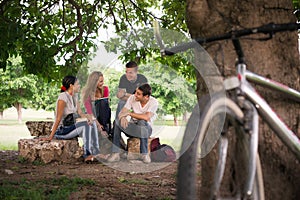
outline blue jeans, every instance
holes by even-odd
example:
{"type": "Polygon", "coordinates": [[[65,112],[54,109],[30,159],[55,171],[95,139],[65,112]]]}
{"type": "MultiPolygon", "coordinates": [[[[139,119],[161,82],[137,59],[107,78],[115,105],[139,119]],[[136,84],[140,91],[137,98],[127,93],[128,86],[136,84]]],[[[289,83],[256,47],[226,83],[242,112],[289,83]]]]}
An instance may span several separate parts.
{"type": "Polygon", "coordinates": [[[120,112],[125,105],[126,103],[126,101],[120,100],[119,100],[116,111],[116,115],[115,118],[118,119],[119,112],[120,112]]]}
{"type": "Polygon", "coordinates": [[[147,154],[148,152],[148,139],[149,137],[152,133],[152,129],[148,122],[144,120],[131,121],[128,123],[128,127],[125,129],[122,128],[119,123],[119,120],[116,120],[115,126],[114,129],[113,141],[112,152],[117,154],[120,150],[120,144],[121,132],[124,132],[126,136],[131,137],[135,137],[140,138],[140,153],[143,154],[147,154]]]}
{"type": "Polygon", "coordinates": [[[98,132],[95,120],[90,126],[86,121],[82,121],[84,122],[79,122],[75,124],[75,129],[68,133],[63,135],[59,134],[55,134],[55,139],[62,139],[66,140],[71,139],[78,137],[82,137],[83,139],[84,153],[83,157],[87,157],[89,155],[95,155],[100,153],[99,147],[98,132]]]}

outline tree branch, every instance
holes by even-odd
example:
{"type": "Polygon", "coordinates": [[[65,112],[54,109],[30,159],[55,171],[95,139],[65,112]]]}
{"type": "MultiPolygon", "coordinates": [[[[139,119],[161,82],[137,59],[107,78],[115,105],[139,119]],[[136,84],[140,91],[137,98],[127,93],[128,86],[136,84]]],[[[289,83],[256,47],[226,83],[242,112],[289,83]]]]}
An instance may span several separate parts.
{"type": "Polygon", "coordinates": [[[109,11],[112,16],[113,16],[114,24],[116,28],[116,32],[119,32],[120,31],[116,18],[114,14],[113,9],[111,5],[111,3],[112,2],[108,1],[109,5],[109,11]]]}
{"type": "Polygon", "coordinates": [[[153,14],[150,12],[148,12],[148,11],[141,8],[135,3],[131,0],[129,0],[132,5],[143,13],[145,13],[151,16],[155,19],[164,20],[161,18],[157,17],[153,14]]]}
{"type": "Polygon", "coordinates": [[[70,4],[74,6],[76,10],[77,16],[77,26],[79,30],[79,34],[72,40],[70,42],[66,43],[60,47],[59,46],[56,52],[55,55],[63,49],[63,48],[74,45],[78,41],[81,39],[84,31],[84,29],[82,25],[82,15],[80,11],[81,7],[73,0],[68,0],[70,4]]]}

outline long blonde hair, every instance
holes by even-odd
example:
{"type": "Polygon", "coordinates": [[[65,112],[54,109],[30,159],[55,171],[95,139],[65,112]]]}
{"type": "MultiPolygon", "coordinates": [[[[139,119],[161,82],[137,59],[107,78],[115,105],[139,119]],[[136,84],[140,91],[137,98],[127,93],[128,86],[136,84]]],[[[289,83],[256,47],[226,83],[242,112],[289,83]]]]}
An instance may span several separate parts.
{"type": "Polygon", "coordinates": [[[83,103],[90,97],[92,100],[95,95],[95,94],[97,87],[98,81],[100,76],[104,76],[103,75],[101,72],[97,71],[93,71],[89,76],[86,84],[82,90],[82,101],[83,103]]]}

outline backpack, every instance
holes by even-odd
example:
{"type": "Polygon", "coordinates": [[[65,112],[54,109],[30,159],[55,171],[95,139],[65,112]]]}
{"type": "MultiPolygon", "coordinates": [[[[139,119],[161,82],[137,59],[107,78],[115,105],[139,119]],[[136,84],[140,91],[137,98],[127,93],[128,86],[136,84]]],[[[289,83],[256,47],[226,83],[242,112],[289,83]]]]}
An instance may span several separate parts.
{"type": "Polygon", "coordinates": [[[151,140],[150,147],[150,151],[152,152],[156,150],[154,149],[156,149],[161,145],[160,142],[159,138],[154,138],[151,140]]]}
{"type": "Polygon", "coordinates": [[[153,149],[153,151],[151,153],[151,160],[155,162],[172,162],[176,160],[176,153],[172,147],[166,144],[162,144],[153,149]]]}

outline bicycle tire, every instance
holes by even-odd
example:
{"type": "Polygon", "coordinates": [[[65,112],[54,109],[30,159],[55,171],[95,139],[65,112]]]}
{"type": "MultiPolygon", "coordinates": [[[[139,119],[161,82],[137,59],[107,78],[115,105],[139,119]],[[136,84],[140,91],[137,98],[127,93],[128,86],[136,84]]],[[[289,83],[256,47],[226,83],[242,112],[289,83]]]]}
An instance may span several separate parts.
{"type": "MultiPolygon", "coordinates": [[[[194,110],[188,122],[186,130],[183,139],[181,150],[181,157],[179,158],[177,182],[177,199],[192,199],[190,200],[199,199],[242,199],[245,195],[242,189],[245,179],[240,177],[245,177],[246,164],[244,161],[248,160],[249,155],[248,155],[247,151],[240,151],[246,149],[244,145],[247,145],[247,140],[242,139],[235,134],[225,135],[230,137],[229,151],[226,157],[226,163],[223,177],[221,187],[218,194],[215,194],[216,191],[211,191],[213,187],[213,183],[212,182],[214,174],[210,173],[202,174],[199,175],[200,170],[205,167],[209,168],[212,166],[205,166],[203,160],[204,159],[211,159],[216,156],[220,157],[217,153],[215,143],[211,143],[208,149],[210,152],[199,152],[199,144],[201,144],[201,151],[203,148],[203,141],[207,141],[205,130],[211,125],[212,119],[222,116],[230,118],[231,122],[235,124],[235,130],[239,133],[239,124],[242,119],[242,111],[233,101],[226,97],[223,97],[217,94],[210,97],[205,95],[199,102],[200,111],[194,110]],[[233,135],[236,143],[239,145],[231,145],[233,135]],[[199,155],[206,156],[199,162],[199,155]],[[233,153],[237,153],[237,148],[240,148],[237,155],[233,153]],[[234,148],[231,146],[237,146],[234,148]]],[[[256,164],[256,171],[251,199],[264,199],[264,194],[263,179],[259,157],[257,155],[256,164]]],[[[222,141],[224,136],[219,135],[218,142],[222,141]]],[[[222,126],[216,129],[219,131],[224,127],[222,126]]],[[[216,176],[219,178],[222,176],[218,175],[216,176]]],[[[213,166],[217,166],[215,162],[213,166]]],[[[209,172],[213,172],[211,168],[209,172]]],[[[247,134],[242,134],[243,137],[247,134]]]]}

